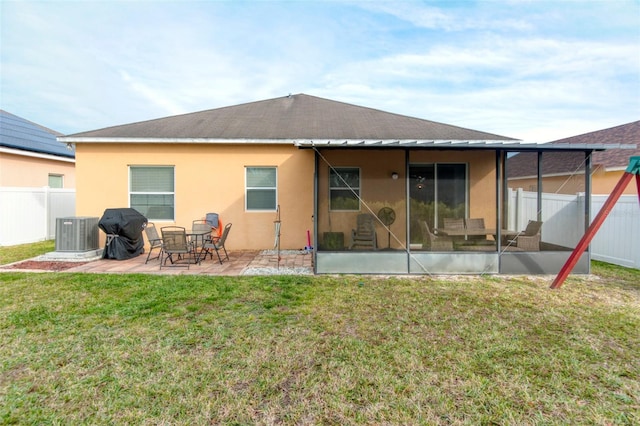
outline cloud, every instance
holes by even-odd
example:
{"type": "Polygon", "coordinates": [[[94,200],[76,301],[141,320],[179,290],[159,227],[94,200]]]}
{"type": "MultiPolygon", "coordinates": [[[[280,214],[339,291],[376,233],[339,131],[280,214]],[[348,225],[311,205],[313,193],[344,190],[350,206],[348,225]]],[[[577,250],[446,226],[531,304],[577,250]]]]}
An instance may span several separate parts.
{"type": "Polygon", "coordinates": [[[471,30],[510,30],[525,31],[533,28],[526,20],[510,17],[501,17],[501,13],[496,13],[496,8],[492,8],[491,16],[485,14],[483,6],[470,2],[463,2],[458,5],[452,2],[448,4],[444,3],[427,3],[403,1],[401,2],[367,2],[360,4],[364,9],[389,15],[406,22],[418,28],[434,30],[443,30],[449,32],[455,32],[471,30]],[[430,4],[438,4],[437,7],[430,4]],[[460,7],[464,8],[461,13],[460,7]]]}
{"type": "Polygon", "coordinates": [[[560,120],[589,123],[603,120],[608,123],[615,119],[620,109],[626,112],[616,119],[633,121],[639,112],[640,65],[638,60],[639,48],[637,44],[629,43],[610,44],[593,41],[562,41],[545,38],[511,38],[492,36],[463,43],[449,44],[445,42],[427,47],[421,52],[400,53],[364,61],[345,64],[329,73],[323,80],[327,87],[336,89],[346,98],[364,99],[368,96],[376,97],[376,103],[399,107],[395,112],[486,130],[488,122],[491,132],[504,133],[513,128],[512,137],[526,137],[540,132],[518,132],[519,128],[546,126],[549,120],[559,124],[560,120]],[[402,105],[396,105],[388,98],[403,99],[402,105]],[[636,92],[628,92],[624,87],[634,87],[636,92]]]}
{"type": "Polygon", "coordinates": [[[1,29],[2,45],[1,107],[51,128],[68,133],[304,92],[332,99],[519,138],[557,134],[562,137],[633,120],[640,116],[640,5],[636,2],[519,2],[491,1],[467,2],[33,2],[4,2],[1,29]]]}

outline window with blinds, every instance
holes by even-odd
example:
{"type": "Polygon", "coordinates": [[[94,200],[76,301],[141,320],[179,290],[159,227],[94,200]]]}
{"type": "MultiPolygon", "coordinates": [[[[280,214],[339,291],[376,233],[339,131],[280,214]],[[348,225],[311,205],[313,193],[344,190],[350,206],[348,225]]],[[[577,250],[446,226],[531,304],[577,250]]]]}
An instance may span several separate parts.
{"type": "Polygon", "coordinates": [[[174,166],[130,166],[130,184],[129,191],[130,207],[135,209],[150,220],[163,220],[174,221],[175,200],[174,183],[175,183],[174,170],[174,166]]]}
{"type": "Polygon", "coordinates": [[[245,209],[248,211],[275,211],[277,204],[277,167],[245,167],[245,209]]]}

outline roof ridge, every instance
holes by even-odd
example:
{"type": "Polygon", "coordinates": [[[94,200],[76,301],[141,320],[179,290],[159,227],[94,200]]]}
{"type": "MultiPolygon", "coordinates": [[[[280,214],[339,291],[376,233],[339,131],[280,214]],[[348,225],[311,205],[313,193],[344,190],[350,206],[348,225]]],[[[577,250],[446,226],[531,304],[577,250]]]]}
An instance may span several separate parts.
{"type": "MultiPolygon", "coordinates": [[[[586,136],[593,137],[600,133],[609,133],[618,129],[627,127],[631,128],[636,125],[640,126],[640,120],[636,120],[638,121],[633,121],[628,123],[616,125],[611,127],[606,128],[583,133],[581,134],[570,136],[552,141],[547,143],[553,144],[564,143],[568,140],[582,138],[586,136]]],[[[601,143],[611,143],[613,142],[607,142],[601,143]]]]}
{"type": "Polygon", "coordinates": [[[505,140],[518,141],[513,138],[439,122],[345,102],[299,93],[261,100],[124,124],[71,134],[66,137],[130,137],[187,138],[252,139],[333,139],[337,138],[354,139],[406,139],[505,140]]]}

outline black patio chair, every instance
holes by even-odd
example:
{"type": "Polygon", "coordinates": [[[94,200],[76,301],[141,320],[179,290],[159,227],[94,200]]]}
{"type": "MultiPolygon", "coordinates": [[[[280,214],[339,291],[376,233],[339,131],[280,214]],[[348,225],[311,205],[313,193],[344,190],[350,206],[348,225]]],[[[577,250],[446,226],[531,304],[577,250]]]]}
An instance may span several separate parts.
{"type": "Polygon", "coordinates": [[[171,266],[180,267],[185,267],[189,268],[190,263],[192,263],[192,257],[193,251],[187,239],[185,227],[169,226],[161,228],[163,244],[163,255],[160,262],[160,269],[171,266]],[[171,261],[171,265],[167,265],[167,260],[171,261]]]}
{"type": "Polygon", "coordinates": [[[145,264],[151,259],[151,255],[154,249],[159,249],[158,255],[152,259],[156,260],[160,258],[162,254],[162,245],[163,247],[162,238],[158,234],[157,228],[153,222],[148,222],[145,227],[144,230],[146,236],[150,247],[148,255],[145,264]]]}
{"type": "Polygon", "coordinates": [[[224,228],[222,235],[218,238],[214,237],[208,242],[205,242],[204,247],[205,252],[204,257],[208,254],[213,258],[213,251],[215,251],[218,257],[220,264],[222,264],[223,260],[220,255],[220,250],[224,250],[223,251],[225,255],[225,260],[229,260],[228,254],[226,250],[225,243],[232,225],[231,223],[227,223],[224,228]]]}

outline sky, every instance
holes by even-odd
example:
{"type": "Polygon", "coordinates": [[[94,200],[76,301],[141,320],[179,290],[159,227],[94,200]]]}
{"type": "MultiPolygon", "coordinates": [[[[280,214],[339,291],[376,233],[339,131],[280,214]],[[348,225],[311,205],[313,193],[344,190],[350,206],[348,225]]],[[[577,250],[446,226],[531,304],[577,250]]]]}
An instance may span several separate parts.
{"type": "Polygon", "coordinates": [[[66,134],[301,93],[515,138],[528,142],[547,142],[640,120],[640,0],[592,0],[314,1],[0,1],[0,109],[66,134]]]}

